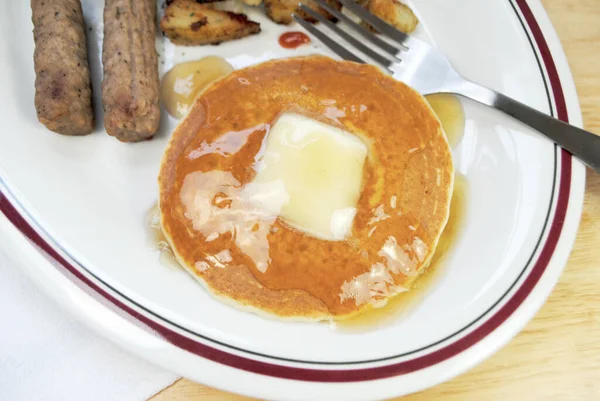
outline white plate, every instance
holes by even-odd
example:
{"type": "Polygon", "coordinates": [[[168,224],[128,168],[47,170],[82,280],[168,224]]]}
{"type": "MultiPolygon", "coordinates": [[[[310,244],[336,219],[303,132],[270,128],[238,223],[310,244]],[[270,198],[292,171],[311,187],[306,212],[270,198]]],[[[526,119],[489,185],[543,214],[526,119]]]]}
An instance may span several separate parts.
{"type": "MultiPolygon", "coordinates": [[[[214,300],[185,272],[160,265],[157,254],[149,249],[144,219],[157,197],[156,177],[160,158],[175,120],[164,117],[160,136],[140,144],[122,144],[101,131],[79,139],[52,134],[37,122],[33,102],[33,44],[28,1],[2,3],[0,55],[0,82],[4,92],[0,116],[4,128],[0,132],[0,208],[8,218],[0,221],[3,248],[14,256],[43,288],[94,328],[131,351],[191,379],[226,390],[271,399],[379,399],[410,393],[449,379],[488,357],[519,331],[543,303],[562,272],[575,237],[583,200],[585,171],[582,165],[539,135],[500,114],[465,100],[466,134],[454,153],[457,171],[465,175],[470,187],[465,227],[454,250],[441,269],[438,279],[411,310],[392,324],[361,333],[336,330],[324,324],[284,323],[238,311],[214,300]]],[[[561,47],[539,2],[520,0],[420,0],[413,4],[422,22],[417,34],[443,48],[460,73],[571,123],[582,124],[573,82],[561,47]]],[[[175,47],[163,38],[158,39],[161,73],[179,62],[214,54],[223,55],[237,68],[278,57],[327,52],[317,41],[293,51],[280,48],[276,41],[281,32],[300,28],[277,26],[266,19],[259,10],[249,10],[250,17],[262,23],[262,34],[216,47],[175,47]]],[[[88,0],[83,2],[88,25],[96,109],[100,110],[100,49],[102,37],[102,2],[88,0]]]]}

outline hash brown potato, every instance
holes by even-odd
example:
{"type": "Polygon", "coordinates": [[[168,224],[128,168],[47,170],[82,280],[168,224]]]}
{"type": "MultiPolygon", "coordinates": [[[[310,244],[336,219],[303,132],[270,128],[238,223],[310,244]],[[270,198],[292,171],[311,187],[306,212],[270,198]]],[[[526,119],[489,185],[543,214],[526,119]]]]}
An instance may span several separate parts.
{"type": "MultiPolygon", "coordinates": [[[[218,0],[170,0],[160,24],[161,29],[172,42],[179,45],[194,45],[217,44],[227,41],[242,38],[260,32],[260,25],[248,19],[246,15],[229,11],[230,5],[225,7],[229,2],[218,0]]],[[[397,0],[358,0],[359,4],[389,24],[403,32],[410,33],[414,31],[419,23],[418,19],[410,7],[397,0]]],[[[289,24],[293,21],[292,14],[296,14],[302,18],[313,23],[317,21],[298,7],[299,0],[237,0],[249,6],[258,6],[263,4],[267,15],[271,20],[279,24],[289,24]]],[[[311,0],[303,0],[305,4],[331,21],[336,21],[335,17],[328,13],[311,0]]],[[[342,6],[338,0],[324,0],[333,8],[341,10],[342,6]]],[[[363,26],[376,33],[371,26],[363,22],[363,26]]]]}
{"type": "MultiPolygon", "coordinates": [[[[419,22],[418,19],[411,9],[411,8],[397,0],[368,0],[363,3],[363,7],[367,8],[370,12],[402,32],[410,34],[415,30],[419,22]]],[[[370,29],[373,30],[367,23],[362,23],[370,29]]]]}
{"type": "Polygon", "coordinates": [[[226,41],[242,38],[260,32],[260,24],[249,20],[245,15],[216,9],[210,4],[200,4],[192,0],[173,0],[165,10],[165,14],[160,23],[161,31],[176,45],[194,45],[217,44],[226,41]]]}
{"type": "MultiPolygon", "coordinates": [[[[294,13],[299,16],[310,22],[316,22],[316,20],[312,18],[298,7],[299,0],[264,0],[265,9],[269,18],[275,22],[281,24],[289,24],[293,21],[292,14],[294,13]]],[[[328,19],[334,21],[334,17],[318,6],[311,0],[304,0],[303,3],[327,18],[328,19]]],[[[341,4],[336,0],[323,0],[333,8],[339,10],[341,9],[341,4]]]]}

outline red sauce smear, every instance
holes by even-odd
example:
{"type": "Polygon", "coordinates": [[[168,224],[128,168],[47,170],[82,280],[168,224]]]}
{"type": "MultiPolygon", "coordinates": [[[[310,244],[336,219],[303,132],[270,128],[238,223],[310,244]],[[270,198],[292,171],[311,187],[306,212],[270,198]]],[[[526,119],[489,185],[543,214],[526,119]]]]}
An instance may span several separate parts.
{"type": "Polygon", "coordinates": [[[311,41],[307,35],[302,32],[286,32],[279,37],[279,43],[283,48],[292,49],[296,48],[311,41]]]}

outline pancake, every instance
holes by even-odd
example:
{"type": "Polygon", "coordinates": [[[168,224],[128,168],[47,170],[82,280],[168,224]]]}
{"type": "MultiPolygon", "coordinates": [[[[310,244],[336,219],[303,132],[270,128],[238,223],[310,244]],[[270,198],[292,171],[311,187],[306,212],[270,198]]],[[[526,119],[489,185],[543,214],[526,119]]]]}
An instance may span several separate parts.
{"type": "Polygon", "coordinates": [[[271,61],[236,71],[207,88],[196,100],[188,115],[174,131],[164,155],[159,175],[161,226],[180,264],[217,298],[241,309],[276,317],[303,320],[343,319],[366,309],[384,305],[390,297],[409,289],[430,262],[441,234],[448,220],[454,173],[451,152],[440,122],[425,99],[410,87],[389,77],[373,66],[333,60],[321,55],[271,61]],[[367,161],[364,165],[362,187],[350,236],[340,241],[326,241],[299,231],[280,218],[250,207],[243,199],[244,188],[253,179],[269,129],[280,114],[291,110],[343,129],[359,137],[368,147],[367,161]]]}

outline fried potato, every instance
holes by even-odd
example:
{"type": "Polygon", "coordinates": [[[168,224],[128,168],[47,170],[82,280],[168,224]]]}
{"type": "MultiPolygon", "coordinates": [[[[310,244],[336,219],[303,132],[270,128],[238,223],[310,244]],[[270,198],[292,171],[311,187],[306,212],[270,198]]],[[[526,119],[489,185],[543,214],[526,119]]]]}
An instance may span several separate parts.
{"type": "MultiPolygon", "coordinates": [[[[262,4],[262,0],[239,0],[243,3],[250,6],[258,6],[262,4]]],[[[205,4],[206,3],[223,3],[229,1],[227,0],[193,0],[197,3],[205,4]]],[[[171,4],[171,3],[176,0],[167,0],[167,5],[171,4]]],[[[235,1],[233,0],[228,0],[231,1],[235,1]]]]}
{"type": "Polygon", "coordinates": [[[251,6],[260,6],[258,5],[262,4],[262,0],[240,0],[245,4],[251,6]]]}
{"type": "MultiPolygon", "coordinates": [[[[396,0],[368,0],[364,6],[372,13],[404,33],[412,33],[416,28],[419,21],[411,9],[406,5],[396,0]]],[[[367,27],[373,30],[368,24],[367,27]]]]}
{"type": "MultiPolygon", "coordinates": [[[[299,0],[264,0],[265,9],[269,18],[275,22],[281,24],[288,24],[292,22],[292,13],[294,13],[310,22],[315,22],[314,18],[311,18],[303,11],[298,7],[299,0]]],[[[302,1],[303,3],[315,10],[328,19],[333,21],[336,19],[324,10],[319,7],[311,0],[302,1]]],[[[342,5],[336,0],[325,0],[327,4],[340,11],[342,5]]]]}
{"type": "MultiPolygon", "coordinates": [[[[192,0],[195,1],[197,3],[203,4],[207,3],[211,3],[220,2],[224,0],[192,0]]],[[[176,1],[177,0],[166,0],[166,4],[167,6],[176,1]]]]}
{"type": "Polygon", "coordinates": [[[216,9],[210,4],[199,4],[193,0],[173,0],[165,10],[165,14],[160,23],[160,28],[173,43],[180,45],[193,45],[216,44],[226,41],[242,38],[260,32],[260,25],[247,19],[246,15],[216,9]]]}

